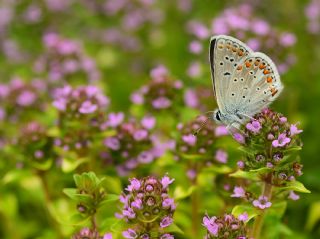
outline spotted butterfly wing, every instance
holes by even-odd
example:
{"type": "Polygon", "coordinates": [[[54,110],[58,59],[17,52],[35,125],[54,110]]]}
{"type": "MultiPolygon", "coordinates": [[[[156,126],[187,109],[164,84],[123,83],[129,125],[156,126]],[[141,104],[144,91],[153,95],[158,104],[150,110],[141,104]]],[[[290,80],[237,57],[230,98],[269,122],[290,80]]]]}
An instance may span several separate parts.
{"type": "Polygon", "coordinates": [[[212,76],[212,80],[214,93],[219,109],[223,113],[225,113],[227,98],[229,97],[224,93],[226,93],[231,83],[231,75],[241,61],[253,51],[250,48],[240,41],[234,38],[228,36],[220,35],[211,38],[210,45],[210,52],[209,56],[212,76]]]}
{"type": "Polygon", "coordinates": [[[219,109],[224,116],[228,119],[236,120],[239,123],[243,123],[248,119],[275,100],[283,89],[278,72],[274,64],[270,58],[264,54],[259,52],[253,52],[248,46],[236,39],[228,36],[220,36],[212,37],[210,45],[210,59],[214,91],[219,109]]]}

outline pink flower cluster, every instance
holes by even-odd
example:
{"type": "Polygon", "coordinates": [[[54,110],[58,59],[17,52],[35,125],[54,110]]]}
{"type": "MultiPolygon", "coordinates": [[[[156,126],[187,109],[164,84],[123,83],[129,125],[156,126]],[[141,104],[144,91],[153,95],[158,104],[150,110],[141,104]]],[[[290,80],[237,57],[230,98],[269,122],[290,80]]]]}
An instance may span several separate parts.
{"type": "Polygon", "coordinates": [[[66,84],[66,83],[70,84],[73,78],[77,80],[82,77],[84,83],[92,83],[100,79],[100,73],[98,69],[94,60],[85,54],[84,50],[82,46],[79,42],[62,37],[55,33],[46,33],[43,38],[43,43],[46,50],[44,54],[39,57],[36,61],[34,65],[34,71],[41,75],[48,74],[44,76],[49,78],[49,83],[56,85],[66,84]]]}
{"type": "Polygon", "coordinates": [[[143,86],[138,90],[132,93],[131,100],[134,104],[141,105],[143,104],[148,110],[155,112],[161,110],[172,109],[176,108],[172,105],[182,103],[182,91],[183,85],[182,81],[170,79],[168,71],[164,66],[158,66],[152,70],[150,74],[151,78],[151,82],[147,85],[143,86]]]}
{"type": "Polygon", "coordinates": [[[206,229],[207,230],[207,234],[204,239],[223,238],[228,238],[243,239],[247,239],[247,232],[244,224],[248,219],[248,214],[246,213],[242,213],[244,214],[240,214],[237,218],[230,214],[226,214],[222,217],[217,217],[215,216],[210,218],[210,217],[206,215],[203,219],[203,225],[206,229]]]}
{"type": "Polygon", "coordinates": [[[126,189],[127,193],[121,194],[120,200],[123,204],[123,209],[121,214],[117,214],[117,217],[122,218],[132,227],[123,232],[123,236],[128,239],[135,238],[151,238],[151,235],[159,234],[158,238],[167,239],[173,238],[171,234],[162,233],[162,229],[170,226],[173,222],[173,214],[176,208],[176,205],[173,199],[168,195],[169,185],[175,180],[168,177],[169,176],[164,176],[161,180],[151,177],[147,177],[139,180],[139,179],[134,178],[130,180],[130,184],[126,189]]]}

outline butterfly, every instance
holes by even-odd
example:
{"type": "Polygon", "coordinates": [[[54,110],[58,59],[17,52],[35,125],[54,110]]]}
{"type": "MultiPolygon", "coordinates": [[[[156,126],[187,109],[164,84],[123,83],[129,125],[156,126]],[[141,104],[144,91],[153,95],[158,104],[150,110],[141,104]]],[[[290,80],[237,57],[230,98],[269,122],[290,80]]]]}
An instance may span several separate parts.
{"type": "Polygon", "coordinates": [[[209,56],[214,94],[217,102],[218,108],[213,113],[212,118],[217,122],[226,125],[229,129],[232,127],[239,129],[241,125],[253,118],[254,115],[264,109],[279,96],[283,88],[277,68],[271,59],[266,55],[260,52],[255,52],[241,41],[230,36],[219,35],[211,37],[210,44],[210,51],[209,56]]]}

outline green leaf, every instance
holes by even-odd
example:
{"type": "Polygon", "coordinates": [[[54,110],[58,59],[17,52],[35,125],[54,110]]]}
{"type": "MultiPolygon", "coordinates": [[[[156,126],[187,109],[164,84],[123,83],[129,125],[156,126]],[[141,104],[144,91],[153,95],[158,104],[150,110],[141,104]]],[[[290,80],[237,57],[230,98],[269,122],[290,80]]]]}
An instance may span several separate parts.
{"type": "Polygon", "coordinates": [[[280,189],[285,190],[292,190],[297,192],[306,193],[311,193],[311,191],[306,188],[305,187],[301,182],[297,181],[291,181],[287,183],[286,186],[282,187],[280,187],[280,189]]]}
{"type": "Polygon", "coordinates": [[[48,159],[43,162],[38,162],[34,161],[34,160],[30,162],[30,165],[35,168],[39,170],[45,171],[50,169],[52,165],[52,162],[54,162],[50,159],[48,159]]]}
{"type": "Polygon", "coordinates": [[[217,174],[227,174],[232,172],[233,170],[231,168],[226,165],[214,165],[209,167],[208,167],[203,170],[205,172],[209,172],[217,174]]]}
{"type": "Polygon", "coordinates": [[[107,194],[104,198],[99,204],[99,206],[102,206],[111,202],[117,202],[119,199],[119,195],[111,194],[107,194]]]}
{"type": "Polygon", "coordinates": [[[88,204],[92,203],[93,199],[92,196],[91,196],[87,194],[80,194],[76,192],[79,190],[72,188],[67,188],[63,189],[63,191],[68,197],[75,201],[84,203],[88,204]]]}
{"type": "Polygon", "coordinates": [[[229,175],[230,177],[241,178],[248,179],[252,180],[259,181],[261,177],[261,175],[263,175],[271,171],[272,171],[272,169],[265,167],[262,168],[248,171],[238,170],[235,172],[229,175]]]}
{"type": "Polygon", "coordinates": [[[122,191],[122,185],[120,179],[115,177],[105,176],[104,177],[103,186],[105,187],[107,192],[115,193],[116,194],[120,194],[122,191]]]}
{"type": "Polygon", "coordinates": [[[123,220],[119,220],[113,224],[110,229],[111,229],[112,232],[117,232],[125,230],[128,226],[128,223],[123,220]]]}
{"type": "Polygon", "coordinates": [[[255,152],[253,152],[251,148],[246,147],[242,146],[238,147],[238,149],[239,150],[244,153],[248,155],[254,156],[255,152]]]}
{"type": "Polygon", "coordinates": [[[311,204],[309,211],[306,225],[306,229],[309,231],[310,231],[314,228],[318,221],[320,221],[320,201],[319,201],[311,204]]]}
{"type": "Polygon", "coordinates": [[[89,161],[89,159],[87,158],[81,158],[74,160],[69,159],[67,158],[63,158],[62,161],[62,171],[65,173],[69,173],[73,171],[80,165],[84,163],[89,161]]]}
{"type": "Polygon", "coordinates": [[[170,226],[165,229],[166,232],[171,233],[176,233],[184,235],[182,234],[184,234],[183,230],[178,227],[175,223],[172,223],[170,226]]]}
{"type": "Polygon", "coordinates": [[[295,146],[291,147],[287,149],[284,150],[284,153],[289,153],[296,152],[302,150],[302,147],[298,146],[295,146]]]}
{"type": "Polygon", "coordinates": [[[235,217],[237,217],[241,214],[246,213],[248,214],[248,218],[247,222],[251,220],[253,218],[259,214],[255,207],[254,208],[251,204],[247,205],[249,204],[245,205],[238,205],[233,208],[232,213],[235,217]]]}
{"type": "Polygon", "coordinates": [[[175,188],[174,195],[175,200],[180,200],[188,197],[192,194],[195,189],[195,186],[192,186],[187,189],[187,190],[181,186],[178,186],[175,188]]]}

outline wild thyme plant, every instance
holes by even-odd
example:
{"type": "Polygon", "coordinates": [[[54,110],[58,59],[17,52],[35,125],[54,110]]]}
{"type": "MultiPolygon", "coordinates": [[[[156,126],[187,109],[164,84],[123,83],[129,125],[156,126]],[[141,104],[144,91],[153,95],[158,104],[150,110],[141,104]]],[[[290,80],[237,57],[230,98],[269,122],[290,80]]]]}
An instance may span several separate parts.
{"type": "MultiPolygon", "coordinates": [[[[250,233],[251,237],[258,239],[260,238],[264,221],[267,216],[267,211],[275,208],[278,218],[285,209],[287,199],[296,200],[300,197],[294,192],[310,193],[297,178],[302,175],[302,166],[300,163],[300,159],[297,153],[302,148],[302,143],[299,136],[302,130],[298,129],[297,124],[290,124],[285,116],[269,109],[265,109],[253,117],[242,129],[243,133],[236,133],[233,137],[243,145],[239,148],[244,152],[244,159],[237,162],[239,170],[230,176],[251,181],[251,184],[246,183],[247,187],[240,185],[236,186],[231,197],[237,198],[241,198],[245,201],[243,205],[236,206],[233,211],[235,215],[245,211],[249,213],[249,218],[254,218],[253,226],[250,233]]],[[[242,185],[245,185],[245,181],[243,181],[242,185]]]]}
{"type": "Polygon", "coordinates": [[[173,216],[176,206],[174,199],[169,196],[169,186],[175,179],[171,179],[166,175],[160,180],[151,176],[140,179],[141,180],[134,178],[130,180],[130,184],[126,189],[127,192],[121,195],[120,200],[123,205],[122,213],[117,214],[118,217],[123,219],[130,226],[126,230],[122,232],[123,237],[129,239],[150,239],[154,238],[171,239],[175,238],[170,233],[169,227],[173,222],[173,216]]]}

